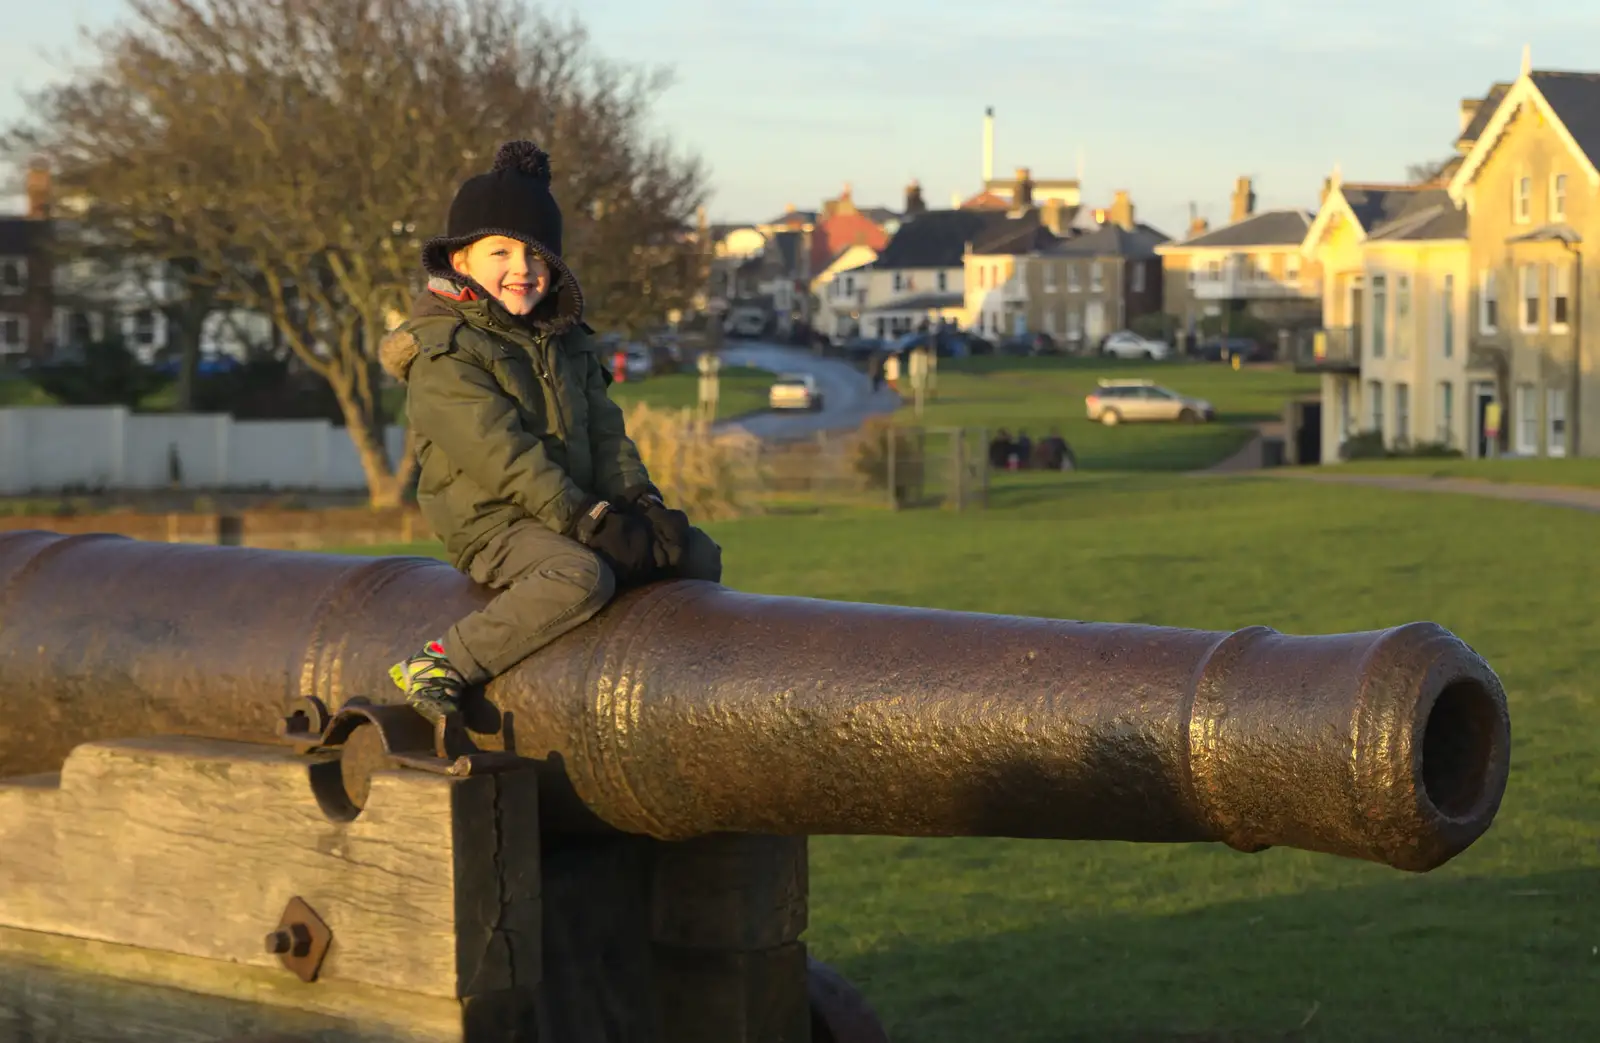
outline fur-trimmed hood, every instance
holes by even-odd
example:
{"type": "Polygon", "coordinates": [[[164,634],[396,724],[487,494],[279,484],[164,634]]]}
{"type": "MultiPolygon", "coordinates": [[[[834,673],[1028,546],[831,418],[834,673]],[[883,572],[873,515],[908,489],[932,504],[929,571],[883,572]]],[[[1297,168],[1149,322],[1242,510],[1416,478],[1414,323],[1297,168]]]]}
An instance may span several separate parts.
{"type": "Polygon", "coordinates": [[[421,346],[411,328],[414,321],[429,318],[449,318],[468,324],[481,326],[491,319],[501,326],[522,326],[535,333],[560,335],[581,324],[583,303],[576,281],[569,275],[526,317],[514,317],[488,294],[469,280],[432,276],[427,287],[414,301],[408,320],[385,336],[379,343],[377,357],[386,374],[404,383],[421,346]]]}

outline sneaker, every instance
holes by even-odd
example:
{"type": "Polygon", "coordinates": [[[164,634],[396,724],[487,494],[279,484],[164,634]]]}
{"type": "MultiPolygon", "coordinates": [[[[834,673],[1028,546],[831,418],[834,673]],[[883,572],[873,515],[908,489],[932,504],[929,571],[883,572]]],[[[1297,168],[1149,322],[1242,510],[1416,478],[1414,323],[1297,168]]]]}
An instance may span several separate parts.
{"type": "Polygon", "coordinates": [[[436,722],[448,715],[459,711],[463,693],[467,685],[464,677],[448,660],[441,642],[435,640],[427,643],[419,653],[391,667],[390,675],[395,684],[404,692],[408,703],[428,720],[436,722]]]}

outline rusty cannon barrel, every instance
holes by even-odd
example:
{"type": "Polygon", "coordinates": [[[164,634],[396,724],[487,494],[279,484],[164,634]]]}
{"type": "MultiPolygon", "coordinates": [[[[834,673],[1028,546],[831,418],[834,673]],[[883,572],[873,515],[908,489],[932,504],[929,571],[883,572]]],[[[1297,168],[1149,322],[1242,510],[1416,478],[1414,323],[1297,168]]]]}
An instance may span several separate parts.
{"type": "MultiPolygon", "coordinates": [[[[1426,872],[1463,851],[1490,827],[1508,779],[1509,723],[1502,686],[1488,664],[1453,634],[1430,622],[1333,636],[1288,636],[1260,626],[1229,633],[978,614],[747,594],[706,582],[661,583],[622,595],[592,621],[532,656],[487,688],[499,740],[529,759],[608,828],[672,840],[714,833],[982,836],[1222,843],[1247,851],[1282,845],[1426,872]]],[[[0,536],[0,775],[55,771],[70,748],[87,740],[166,733],[261,742],[296,698],[312,694],[335,708],[356,695],[393,703],[385,668],[490,595],[448,566],[428,559],[337,556],[23,532],[0,536]]]]}

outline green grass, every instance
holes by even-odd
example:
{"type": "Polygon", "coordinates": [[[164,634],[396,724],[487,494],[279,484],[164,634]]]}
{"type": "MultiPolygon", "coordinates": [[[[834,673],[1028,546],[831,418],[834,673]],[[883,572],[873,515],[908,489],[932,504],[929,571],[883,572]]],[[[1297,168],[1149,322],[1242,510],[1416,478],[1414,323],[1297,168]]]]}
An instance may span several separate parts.
{"type": "Polygon", "coordinates": [[[1503,483],[1584,487],[1600,487],[1600,458],[1557,459],[1541,458],[1517,459],[1402,459],[1355,461],[1329,466],[1330,473],[1350,473],[1472,479],[1503,483]]]}
{"type": "Polygon", "coordinates": [[[28,379],[16,377],[0,377],[0,408],[19,407],[47,406],[56,404],[56,400],[28,379]]]}
{"type": "MultiPolygon", "coordinates": [[[[1034,440],[1056,427],[1072,446],[1082,469],[1106,471],[1191,470],[1215,464],[1243,446],[1253,434],[1246,424],[1280,418],[1288,398],[1317,391],[1317,378],[1282,368],[1251,367],[1238,371],[1218,364],[1039,357],[988,357],[940,361],[935,399],[926,406],[923,423],[1026,431],[1034,440]],[[1084,400],[1100,378],[1147,378],[1180,393],[1209,400],[1219,411],[1215,424],[1141,423],[1107,428],[1086,418],[1084,400]]],[[[898,414],[902,423],[913,422],[909,405],[898,414]]]]}
{"type": "MultiPolygon", "coordinates": [[[[641,400],[653,407],[671,409],[693,409],[698,401],[698,373],[672,373],[649,377],[640,381],[613,384],[609,390],[612,399],[625,407],[641,400]]],[[[774,373],[749,367],[729,366],[721,369],[717,419],[728,419],[767,408],[769,390],[775,378],[774,373]]]]}
{"type": "Polygon", "coordinates": [[[1225,481],[1152,474],[1121,476],[1002,476],[987,512],[834,513],[756,518],[708,526],[724,547],[728,584],[751,591],[979,611],[1229,629],[1262,622],[1295,633],[1344,632],[1429,618],[1453,629],[1489,659],[1509,689],[1514,735],[1512,782],[1494,829],[1455,861],[1424,877],[1285,849],[1250,856],[1215,847],[973,839],[817,838],[812,846],[810,949],[851,976],[881,1012],[896,1043],[1302,1041],[1405,1043],[1600,1039],[1600,698],[1591,678],[1600,631],[1592,584],[1600,565],[1592,518],[1578,512],[1463,497],[1444,510],[1439,496],[1244,478],[1225,481]]]}

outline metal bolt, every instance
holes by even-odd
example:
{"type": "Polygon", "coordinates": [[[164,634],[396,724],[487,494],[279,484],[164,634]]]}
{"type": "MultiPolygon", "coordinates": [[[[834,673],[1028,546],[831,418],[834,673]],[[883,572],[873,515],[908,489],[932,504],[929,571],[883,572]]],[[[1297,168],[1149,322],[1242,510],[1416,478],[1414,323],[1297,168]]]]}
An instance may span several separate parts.
{"type": "Polygon", "coordinates": [[[267,953],[275,955],[292,955],[296,957],[304,957],[309,954],[313,938],[308,927],[301,923],[293,923],[266,935],[265,942],[267,953]]]}

